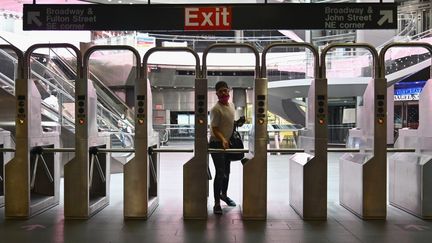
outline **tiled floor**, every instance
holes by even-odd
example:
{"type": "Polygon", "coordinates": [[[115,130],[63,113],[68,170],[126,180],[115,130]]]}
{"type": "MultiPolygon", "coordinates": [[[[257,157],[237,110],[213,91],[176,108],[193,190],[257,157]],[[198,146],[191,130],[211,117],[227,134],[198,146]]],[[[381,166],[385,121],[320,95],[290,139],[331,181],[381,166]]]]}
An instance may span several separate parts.
{"type": "MultiPolygon", "coordinates": [[[[353,215],[338,204],[338,158],[341,154],[329,154],[328,205],[328,220],[320,222],[309,222],[301,220],[288,204],[288,195],[286,189],[288,185],[288,156],[282,155],[270,155],[268,173],[268,219],[264,221],[242,221],[238,206],[233,208],[224,207],[224,216],[216,216],[211,213],[212,201],[209,197],[209,216],[207,221],[182,219],[182,164],[190,158],[192,154],[161,154],[160,204],[156,211],[149,220],[123,220],[123,203],[122,174],[113,174],[111,178],[111,202],[109,206],[88,220],[64,220],[63,213],[63,202],[58,206],[29,220],[4,220],[4,209],[0,209],[0,243],[19,242],[69,242],[73,243],[96,242],[206,242],[340,242],[432,242],[432,222],[422,220],[388,205],[388,216],[386,221],[363,221],[353,215]]],[[[239,174],[241,170],[240,163],[233,162],[229,195],[238,202],[240,192],[240,185],[239,174]]]]}

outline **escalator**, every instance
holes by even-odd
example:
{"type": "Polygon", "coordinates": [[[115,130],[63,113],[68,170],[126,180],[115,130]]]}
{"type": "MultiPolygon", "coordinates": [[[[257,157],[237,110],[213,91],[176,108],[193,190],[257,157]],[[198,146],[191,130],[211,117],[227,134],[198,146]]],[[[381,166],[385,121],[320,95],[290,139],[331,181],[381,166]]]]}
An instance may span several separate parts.
{"type": "MultiPolygon", "coordinates": [[[[75,110],[74,89],[75,71],[69,68],[60,57],[55,54],[49,58],[40,54],[32,57],[31,68],[31,78],[35,80],[35,84],[38,89],[42,99],[42,106],[41,113],[43,130],[48,131],[61,127],[61,147],[75,147],[75,135],[74,114],[75,110]]],[[[130,108],[124,105],[119,105],[119,98],[112,94],[107,94],[106,87],[100,88],[104,84],[97,85],[98,81],[94,82],[98,94],[97,117],[98,130],[103,131],[107,131],[111,133],[111,145],[113,148],[124,147],[133,147],[133,131],[127,132],[120,130],[118,126],[119,120],[133,128],[132,119],[121,119],[121,114],[132,114],[130,108]]],[[[14,92],[16,67],[17,63],[16,57],[4,50],[0,50],[0,97],[2,101],[0,104],[0,127],[15,134],[15,109],[16,101],[14,92]]],[[[133,154],[129,153],[125,154],[112,154],[113,159],[123,164],[133,158],[133,154]]],[[[74,155],[70,153],[66,153],[63,157],[63,162],[69,161],[74,155]]]]}

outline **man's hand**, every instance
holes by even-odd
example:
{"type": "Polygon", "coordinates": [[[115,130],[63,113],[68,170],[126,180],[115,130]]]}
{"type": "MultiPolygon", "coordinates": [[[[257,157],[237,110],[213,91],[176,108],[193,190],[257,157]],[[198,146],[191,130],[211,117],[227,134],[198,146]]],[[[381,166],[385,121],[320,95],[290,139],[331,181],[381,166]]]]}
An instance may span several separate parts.
{"type": "Polygon", "coordinates": [[[229,149],[229,141],[228,141],[225,139],[223,139],[222,144],[224,150],[227,149],[229,149]]]}
{"type": "Polygon", "coordinates": [[[239,127],[243,126],[243,125],[245,122],[246,121],[245,116],[241,116],[238,120],[234,122],[237,127],[239,127]]]}

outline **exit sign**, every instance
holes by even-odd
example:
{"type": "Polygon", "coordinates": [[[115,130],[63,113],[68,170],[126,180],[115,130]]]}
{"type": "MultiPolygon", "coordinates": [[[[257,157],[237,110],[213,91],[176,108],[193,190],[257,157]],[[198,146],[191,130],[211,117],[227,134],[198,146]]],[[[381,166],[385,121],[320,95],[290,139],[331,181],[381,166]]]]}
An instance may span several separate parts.
{"type": "Polygon", "coordinates": [[[393,3],[334,3],[312,4],[237,4],[215,5],[197,5],[185,4],[181,5],[161,4],[78,4],[24,4],[23,17],[23,30],[137,30],[156,31],[183,30],[190,31],[203,30],[207,31],[232,30],[266,30],[289,29],[397,29],[397,5],[393,3]]]}
{"type": "Polygon", "coordinates": [[[231,24],[232,14],[231,7],[185,7],[185,22],[184,29],[187,30],[231,30],[231,24]]]}

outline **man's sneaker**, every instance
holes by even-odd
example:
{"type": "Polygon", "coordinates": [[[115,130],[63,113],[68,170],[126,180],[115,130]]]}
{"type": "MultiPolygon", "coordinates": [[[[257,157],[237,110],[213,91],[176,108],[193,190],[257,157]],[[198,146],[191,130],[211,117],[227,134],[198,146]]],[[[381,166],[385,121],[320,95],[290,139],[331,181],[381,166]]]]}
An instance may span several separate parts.
{"type": "Polygon", "coordinates": [[[213,209],[214,214],[222,215],[223,213],[222,209],[220,205],[215,205],[213,209]]]}
{"type": "Polygon", "coordinates": [[[221,194],[220,199],[225,202],[228,206],[232,206],[232,207],[236,206],[236,203],[231,199],[227,196],[222,196],[221,194]]]}

